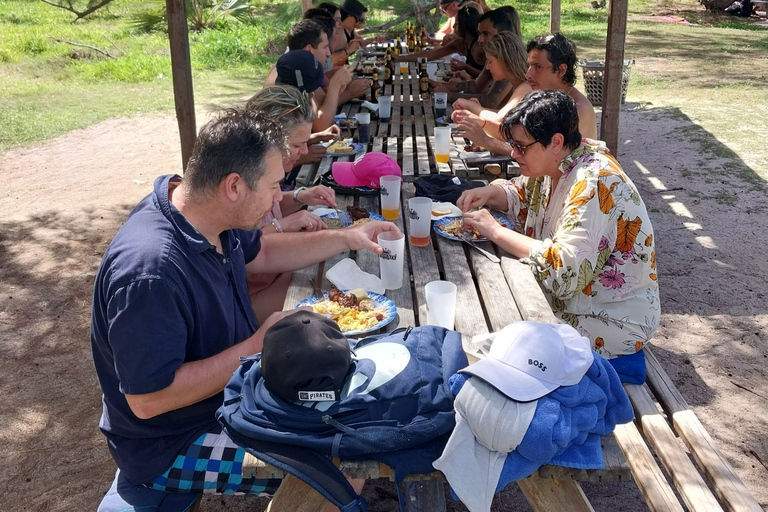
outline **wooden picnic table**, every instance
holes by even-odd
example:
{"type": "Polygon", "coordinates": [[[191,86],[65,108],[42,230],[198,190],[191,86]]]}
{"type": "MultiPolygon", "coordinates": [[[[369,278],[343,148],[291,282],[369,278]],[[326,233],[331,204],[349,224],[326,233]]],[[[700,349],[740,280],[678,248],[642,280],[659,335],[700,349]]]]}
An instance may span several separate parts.
{"type": "MultiPolygon", "coordinates": [[[[517,482],[534,511],[593,511],[578,481],[635,481],[652,511],[762,511],[650,351],[647,346],[648,385],[624,385],[637,414],[634,422],[618,426],[613,434],[603,438],[604,470],[583,470],[545,465],[528,478],[517,482]]],[[[478,357],[471,337],[497,331],[514,321],[558,322],[529,267],[488,241],[477,244],[501,259],[497,264],[463,243],[433,234],[426,248],[407,244],[402,288],[385,292],[397,307],[397,317],[383,331],[420,325],[426,322],[424,286],[440,278],[458,285],[455,325],[471,361],[478,357]]],[[[416,193],[412,181],[422,175],[440,173],[461,175],[467,168],[466,162],[453,157],[448,164],[436,164],[432,155],[434,115],[430,102],[419,99],[416,63],[409,63],[410,76],[396,72],[394,84],[386,86],[383,94],[393,94],[391,123],[372,122],[372,141],[366,150],[386,152],[400,163],[403,175],[400,217],[393,222],[408,236],[406,201],[416,193]]],[[[286,310],[314,294],[309,278],[321,277],[323,289],[331,288],[324,272],[345,256],[354,259],[362,270],[379,275],[379,257],[367,251],[344,252],[316,265],[294,272],[285,303],[286,310]]],[[[301,481],[288,475],[274,499],[270,512],[323,510],[325,500],[301,481]]],[[[410,476],[408,507],[415,511],[445,511],[441,473],[410,476]]],[[[348,478],[394,478],[387,466],[374,461],[337,461],[348,478]]],[[[350,205],[363,206],[374,213],[379,211],[378,195],[351,196],[337,195],[340,209],[350,205]]],[[[243,469],[262,477],[283,477],[285,473],[248,455],[243,469]]],[[[327,158],[302,170],[301,179],[307,182],[328,171],[333,160],[349,161],[352,157],[327,158]]],[[[359,104],[347,104],[342,108],[350,118],[360,109],[359,104]]]]}

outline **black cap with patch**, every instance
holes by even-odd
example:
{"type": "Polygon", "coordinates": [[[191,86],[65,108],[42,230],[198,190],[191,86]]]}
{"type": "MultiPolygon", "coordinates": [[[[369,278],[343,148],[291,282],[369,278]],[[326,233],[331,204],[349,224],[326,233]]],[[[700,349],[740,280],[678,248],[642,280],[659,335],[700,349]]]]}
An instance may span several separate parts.
{"type": "Polygon", "coordinates": [[[321,315],[307,311],[300,311],[282,319],[269,328],[265,334],[260,365],[265,384],[269,390],[288,402],[303,401],[336,401],[344,384],[352,362],[349,343],[335,322],[321,315]]]}

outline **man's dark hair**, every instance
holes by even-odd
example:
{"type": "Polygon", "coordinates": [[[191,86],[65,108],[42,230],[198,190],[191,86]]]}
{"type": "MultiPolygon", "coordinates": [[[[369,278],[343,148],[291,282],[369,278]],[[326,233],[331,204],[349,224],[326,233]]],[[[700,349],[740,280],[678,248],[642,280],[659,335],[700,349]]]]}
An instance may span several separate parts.
{"type": "Polygon", "coordinates": [[[507,141],[512,140],[512,127],[517,125],[521,126],[537,141],[546,146],[550,144],[554,134],[559,133],[564,136],[564,145],[572,150],[579,146],[581,142],[578,113],[574,100],[564,92],[559,90],[536,90],[525,96],[516,107],[512,109],[502,122],[501,133],[507,141]]]}
{"type": "Polygon", "coordinates": [[[507,31],[512,31],[512,24],[510,18],[503,12],[499,9],[495,9],[487,12],[478,18],[478,25],[484,21],[489,20],[493,26],[498,32],[507,31]]]}
{"type": "Polygon", "coordinates": [[[543,50],[547,52],[548,58],[552,66],[553,71],[557,71],[561,64],[566,64],[566,71],[562,79],[566,83],[570,85],[575,85],[576,81],[576,73],[575,68],[577,63],[576,48],[574,43],[558,32],[550,35],[543,36],[539,36],[530,41],[527,46],[527,52],[529,53],[533,50],[543,50]]]}
{"type": "Polygon", "coordinates": [[[357,21],[358,21],[358,18],[352,14],[342,9],[340,9],[341,17],[342,21],[346,20],[347,18],[351,16],[352,17],[357,21]]]}
{"type": "Polygon", "coordinates": [[[307,44],[313,48],[317,48],[321,41],[321,34],[324,30],[323,26],[315,20],[303,19],[292,26],[289,31],[287,39],[289,50],[299,50],[304,49],[307,44]]]}
{"type": "Polygon", "coordinates": [[[323,28],[323,30],[326,34],[329,41],[333,38],[333,34],[335,29],[335,20],[328,14],[326,10],[319,8],[313,8],[307,10],[304,14],[304,19],[314,21],[320,24],[323,28]]]}
{"type": "Polygon", "coordinates": [[[332,16],[336,13],[335,12],[340,10],[339,6],[333,3],[329,2],[322,2],[316,7],[322,9],[323,9],[327,11],[329,16],[334,17],[332,16]]]}
{"type": "Polygon", "coordinates": [[[255,189],[260,178],[266,173],[265,158],[272,150],[276,150],[282,155],[287,154],[288,141],[280,126],[261,112],[243,109],[227,109],[221,116],[205,125],[201,130],[198,136],[184,174],[184,179],[190,194],[204,194],[212,192],[229,174],[235,173],[241,176],[250,189],[255,189]]]}
{"type": "MultiPolygon", "coordinates": [[[[501,6],[495,10],[503,13],[507,15],[510,21],[512,26],[511,31],[515,33],[522,39],[521,24],[520,17],[518,11],[514,7],[510,5],[511,6],[501,6]]],[[[495,22],[493,26],[497,26],[495,22]]],[[[500,31],[502,29],[497,29],[500,31]]]]}
{"type": "Polygon", "coordinates": [[[475,8],[471,6],[464,6],[466,7],[461,7],[456,17],[456,34],[462,37],[467,35],[471,35],[473,39],[477,39],[478,35],[478,24],[481,13],[475,8]]]}

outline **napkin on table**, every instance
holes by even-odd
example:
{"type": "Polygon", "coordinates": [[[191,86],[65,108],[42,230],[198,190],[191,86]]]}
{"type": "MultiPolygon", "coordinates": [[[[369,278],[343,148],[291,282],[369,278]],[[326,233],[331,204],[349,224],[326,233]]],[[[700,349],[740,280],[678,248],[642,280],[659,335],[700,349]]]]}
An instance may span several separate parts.
{"type": "Polygon", "coordinates": [[[344,258],[326,272],[326,276],[329,281],[341,290],[349,290],[357,288],[362,288],[368,292],[372,292],[380,294],[384,294],[385,290],[380,278],[378,276],[362,271],[355,261],[349,258],[344,258]]]}

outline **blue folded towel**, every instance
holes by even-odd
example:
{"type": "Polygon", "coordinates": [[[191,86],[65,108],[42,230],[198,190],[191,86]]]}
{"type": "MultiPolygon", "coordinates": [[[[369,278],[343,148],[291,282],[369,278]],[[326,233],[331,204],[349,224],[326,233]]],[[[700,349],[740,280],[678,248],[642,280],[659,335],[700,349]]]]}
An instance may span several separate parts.
{"type": "MultiPolygon", "coordinates": [[[[616,424],[627,423],[634,418],[633,410],[616,372],[606,359],[595,352],[593,363],[579,383],[572,386],[564,386],[539,399],[534,417],[520,445],[508,455],[497,488],[497,492],[509,483],[529,476],[542,465],[551,464],[582,469],[600,469],[604,467],[600,438],[612,432],[616,424]]],[[[457,374],[451,377],[451,389],[455,396],[468,377],[464,374],[457,374]]]]}
{"type": "Polygon", "coordinates": [[[644,351],[641,350],[631,355],[621,356],[608,360],[616,371],[619,376],[621,382],[626,383],[641,385],[646,381],[646,365],[644,351]]]}

